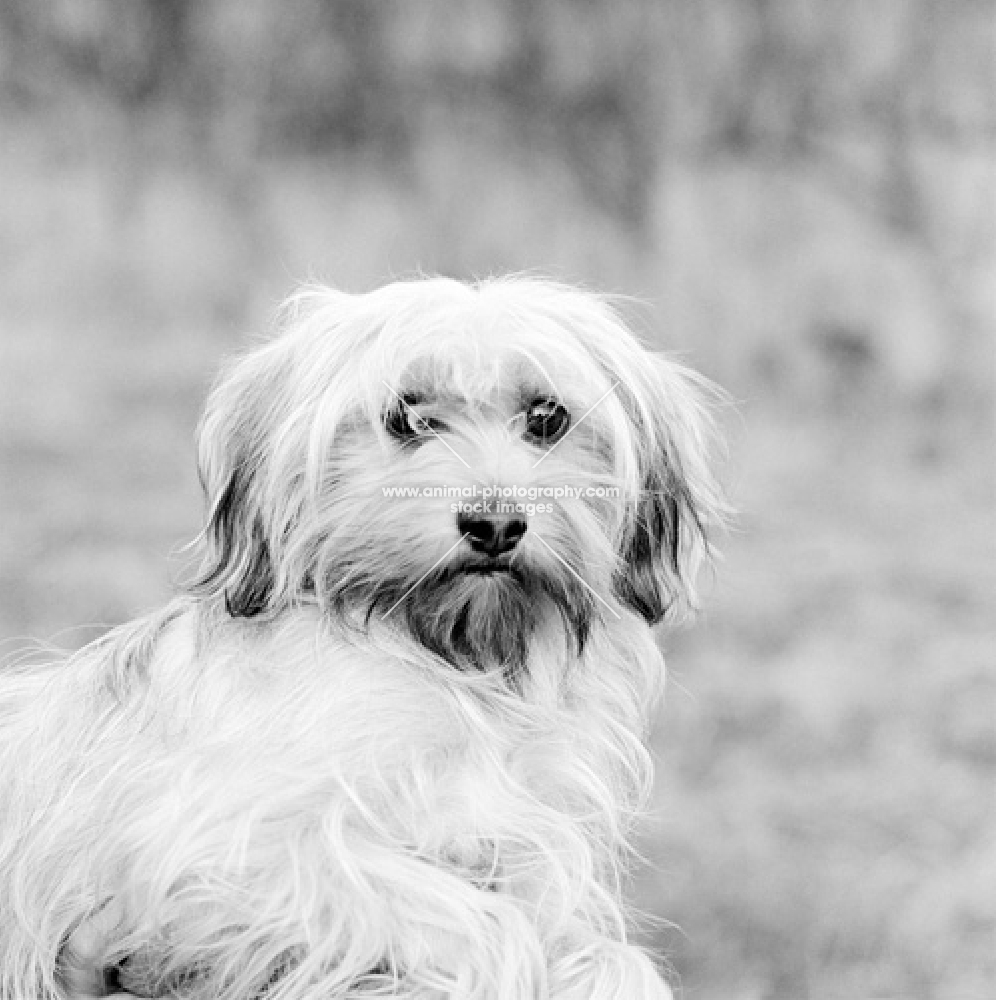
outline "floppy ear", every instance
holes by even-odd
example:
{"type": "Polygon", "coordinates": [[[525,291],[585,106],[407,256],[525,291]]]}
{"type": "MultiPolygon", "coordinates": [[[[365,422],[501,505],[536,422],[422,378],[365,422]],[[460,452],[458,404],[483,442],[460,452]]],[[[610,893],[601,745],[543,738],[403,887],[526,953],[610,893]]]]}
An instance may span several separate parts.
{"type": "Polygon", "coordinates": [[[695,606],[695,574],[708,549],[707,530],[723,519],[725,507],[718,494],[709,464],[713,424],[703,402],[706,380],[662,357],[648,356],[640,374],[619,380],[617,391],[634,430],[640,489],[628,513],[620,544],[621,565],[615,581],[618,597],[653,625],[669,614],[674,617],[695,606]]]}
{"type": "Polygon", "coordinates": [[[206,564],[196,585],[204,592],[223,593],[227,611],[234,617],[251,617],[268,610],[274,587],[273,567],[261,517],[253,511],[252,472],[245,466],[235,466],[211,507],[205,534],[208,552],[206,564]]]}
{"type": "Polygon", "coordinates": [[[269,411],[275,389],[265,371],[250,358],[238,365],[212,392],[198,431],[199,472],[208,500],[208,520],[202,536],[205,547],[205,559],[193,589],[205,595],[223,595],[228,612],[235,617],[252,617],[271,609],[275,585],[273,562],[264,517],[262,477],[269,439],[260,417],[269,411]]]}

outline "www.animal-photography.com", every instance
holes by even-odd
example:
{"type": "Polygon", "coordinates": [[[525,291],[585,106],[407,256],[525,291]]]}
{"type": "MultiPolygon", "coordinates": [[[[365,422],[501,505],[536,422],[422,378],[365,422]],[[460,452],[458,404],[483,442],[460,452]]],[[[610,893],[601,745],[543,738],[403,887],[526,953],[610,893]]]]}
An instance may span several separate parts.
{"type": "Polygon", "coordinates": [[[461,5],[424,0],[6,0],[0,13],[0,1000],[360,1000],[987,1000],[996,994],[996,470],[993,463],[996,222],[993,4],[987,0],[475,0],[461,5]]]}

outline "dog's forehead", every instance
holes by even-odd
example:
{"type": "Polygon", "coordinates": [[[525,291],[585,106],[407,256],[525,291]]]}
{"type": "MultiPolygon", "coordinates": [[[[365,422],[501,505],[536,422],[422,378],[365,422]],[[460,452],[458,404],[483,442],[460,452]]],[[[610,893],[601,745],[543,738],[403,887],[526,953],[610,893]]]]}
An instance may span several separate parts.
{"type": "Polygon", "coordinates": [[[417,390],[445,392],[468,398],[537,390],[554,394],[566,394],[569,387],[582,396],[604,385],[609,373],[590,348],[591,331],[586,338],[569,323],[544,321],[527,313],[494,315],[471,313],[438,323],[428,335],[391,338],[392,367],[398,382],[417,390]]]}
{"type": "Polygon", "coordinates": [[[475,402],[514,407],[540,397],[565,400],[585,398],[606,385],[607,375],[588,354],[560,353],[550,357],[525,345],[513,345],[497,342],[484,345],[483,349],[463,352],[457,349],[414,357],[398,372],[396,392],[422,402],[430,401],[460,405],[475,402]]]}
{"type": "Polygon", "coordinates": [[[372,420],[408,394],[425,399],[452,399],[457,402],[505,403],[552,397],[585,410],[606,397],[604,409],[614,410],[609,392],[619,383],[638,384],[646,366],[645,352],[611,305],[595,296],[543,282],[490,280],[474,287],[446,280],[394,284],[366,296],[334,296],[316,311],[305,329],[307,350],[300,350],[305,387],[344,409],[358,401],[372,420]]]}

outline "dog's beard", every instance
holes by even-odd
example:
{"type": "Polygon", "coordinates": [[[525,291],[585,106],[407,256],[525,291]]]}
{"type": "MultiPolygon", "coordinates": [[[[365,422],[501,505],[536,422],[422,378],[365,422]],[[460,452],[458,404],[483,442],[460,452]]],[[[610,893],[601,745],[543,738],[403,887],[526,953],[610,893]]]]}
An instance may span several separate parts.
{"type": "Polygon", "coordinates": [[[558,572],[520,562],[500,568],[475,562],[459,561],[434,568],[430,573],[414,581],[405,577],[378,581],[377,586],[368,590],[354,584],[336,595],[336,604],[360,606],[368,623],[377,615],[403,622],[414,640],[460,669],[499,670],[512,679],[527,669],[533,639],[550,621],[560,623],[571,651],[578,656],[583,652],[596,611],[591,593],[579,577],[566,568],[558,572]]]}
{"type": "Polygon", "coordinates": [[[569,638],[580,653],[587,637],[592,613],[590,600],[579,584],[517,569],[483,575],[473,570],[434,572],[403,601],[406,622],[412,635],[427,648],[456,665],[500,669],[507,675],[514,676],[527,667],[531,640],[542,623],[558,612],[569,638]]]}

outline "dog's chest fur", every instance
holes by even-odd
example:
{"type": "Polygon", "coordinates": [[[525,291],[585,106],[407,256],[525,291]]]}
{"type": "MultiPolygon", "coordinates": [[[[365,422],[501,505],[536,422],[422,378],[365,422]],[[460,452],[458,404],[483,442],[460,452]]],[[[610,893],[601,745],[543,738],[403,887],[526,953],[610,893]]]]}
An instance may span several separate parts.
{"type": "MultiPolygon", "coordinates": [[[[385,899],[384,916],[361,935],[374,955],[405,917],[405,899],[417,881],[496,892],[553,934],[564,915],[583,907],[593,874],[609,876],[619,815],[639,780],[637,673],[659,673],[654,646],[631,648],[628,684],[616,661],[600,673],[593,662],[567,661],[566,646],[538,637],[530,675],[512,686],[502,677],[461,673],[390,632],[332,633],[314,609],[298,610],[273,623],[241,622],[184,605],[113,640],[113,652],[76,661],[74,682],[53,687],[64,703],[48,709],[49,741],[79,755],[78,771],[53,808],[103,831],[90,850],[98,891],[125,901],[133,928],[117,945],[128,985],[154,996],[168,988],[188,997],[209,996],[236,956],[261,956],[253,981],[261,987],[316,940],[342,940],[341,923],[385,899]]],[[[588,655],[621,659],[609,637],[597,634],[588,655]]],[[[92,873],[80,872],[80,891],[85,891],[92,873]]]]}

